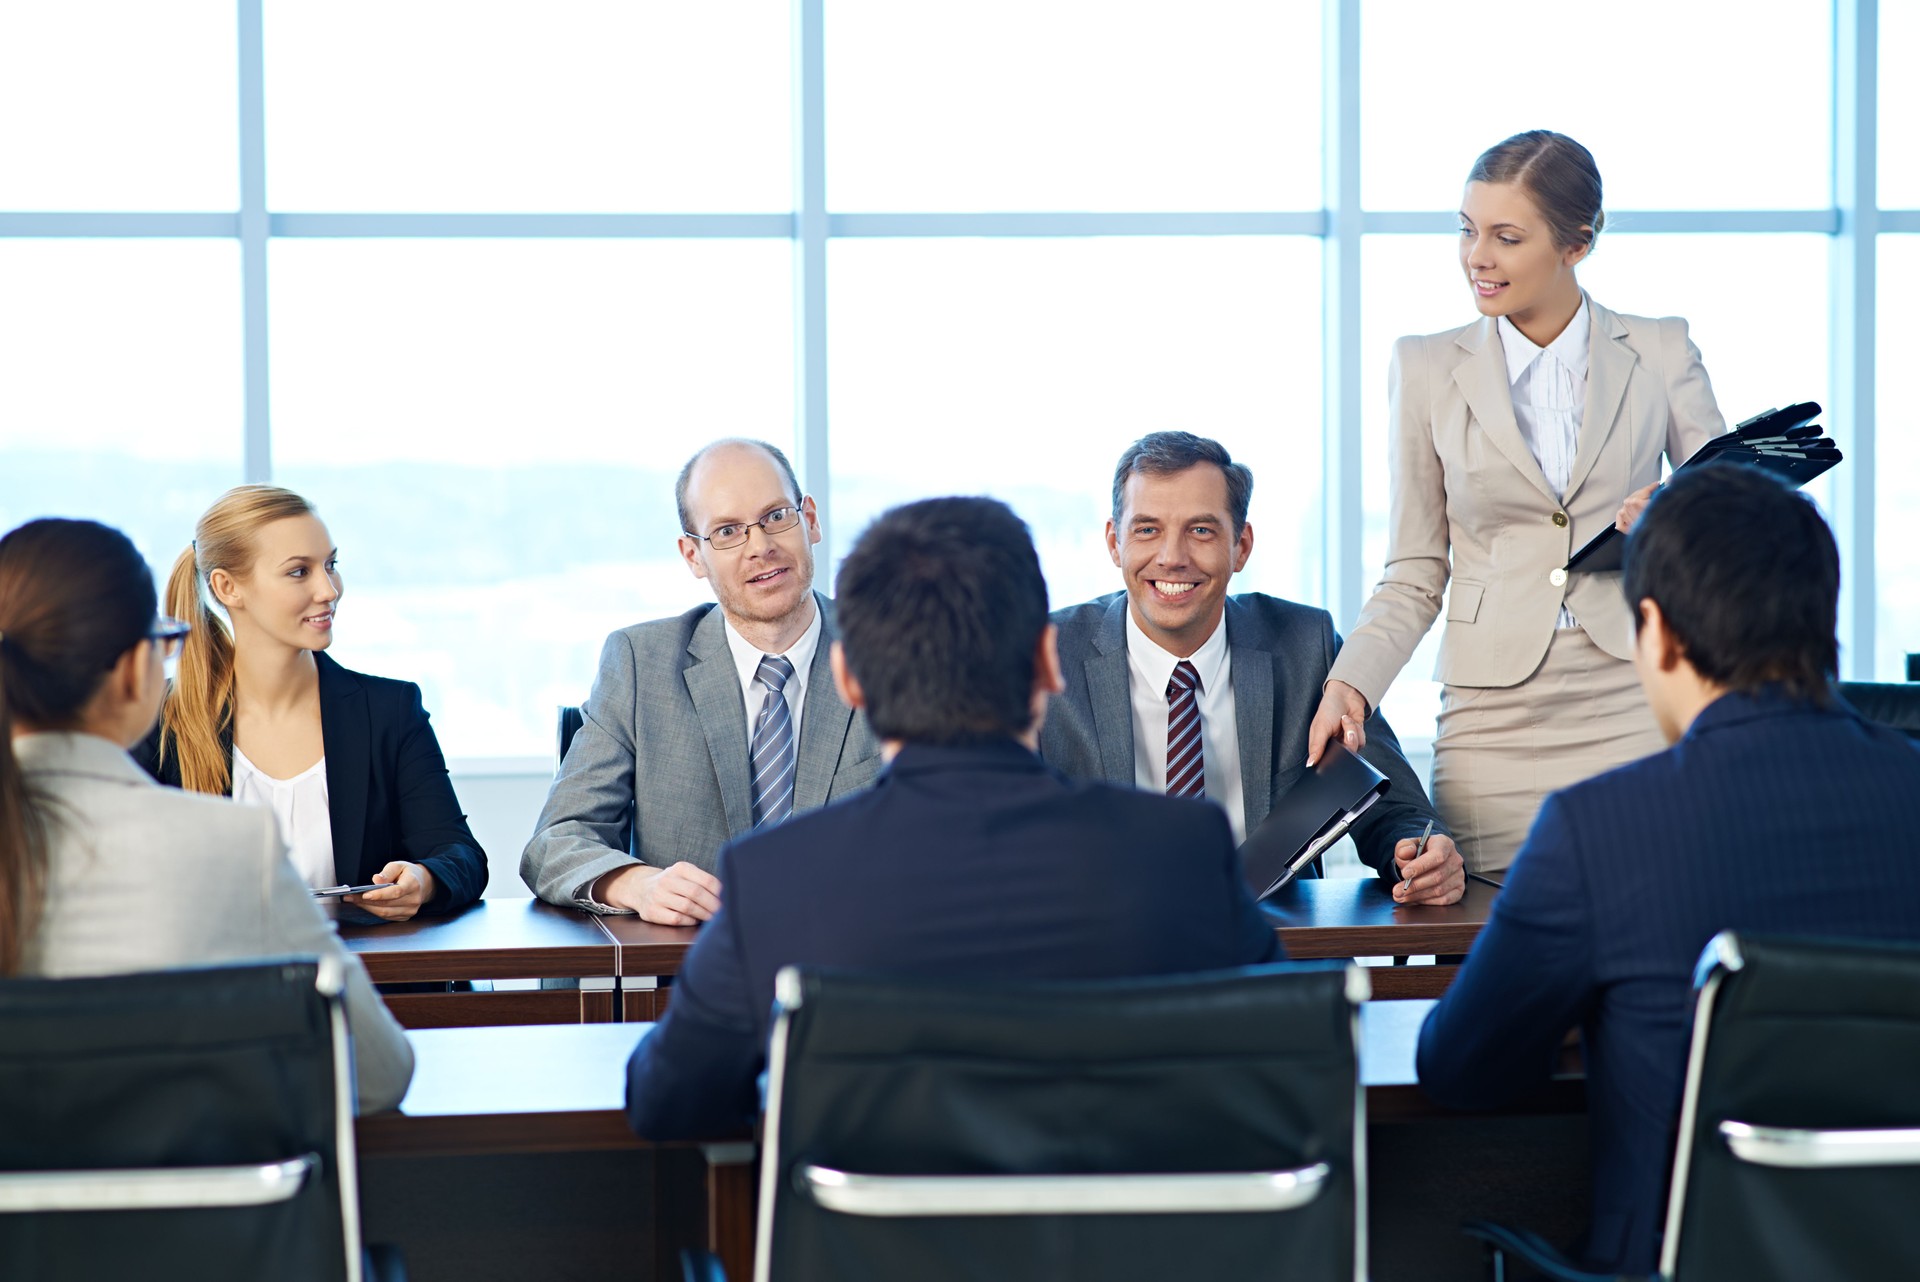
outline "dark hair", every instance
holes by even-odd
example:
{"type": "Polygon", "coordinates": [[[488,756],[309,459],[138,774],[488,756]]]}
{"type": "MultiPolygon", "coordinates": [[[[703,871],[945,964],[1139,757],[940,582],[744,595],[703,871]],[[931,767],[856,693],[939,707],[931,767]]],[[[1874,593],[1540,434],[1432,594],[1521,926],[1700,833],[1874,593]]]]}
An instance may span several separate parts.
{"type": "Polygon", "coordinates": [[[1838,551],[1830,529],[1812,501],[1751,465],[1720,462],[1680,471],[1657,492],[1632,529],[1626,545],[1622,586],[1638,627],[1642,600],[1654,600],[1689,664],[1705,679],[1728,690],[1749,691],[1777,682],[1792,696],[1824,703],[1839,667],[1836,623],[1840,573],[1838,551]]]}
{"type": "Polygon", "coordinates": [[[1131,474],[1167,475],[1180,472],[1198,464],[1209,463],[1219,467],[1224,474],[1230,518],[1236,539],[1245,525],[1253,487],[1253,474],[1246,465],[1234,462],[1226,449],[1216,441],[1182,431],[1162,431],[1143,436],[1124,451],[1115,469],[1112,486],[1112,519],[1117,526],[1121,521],[1125,483],[1131,474]]]}
{"type": "Polygon", "coordinates": [[[676,510],[682,532],[693,532],[687,504],[687,494],[691,475],[696,465],[709,453],[718,448],[733,446],[747,446],[759,449],[771,456],[785,477],[789,491],[796,505],[803,497],[801,488],[794,470],[786,455],[776,446],[760,440],[741,437],[730,437],[714,441],[701,448],[684,464],[677,477],[675,488],[676,510]]]}
{"type": "Polygon", "coordinates": [[[1590,151],[1567,135],[1545,130],[1534,130],[1511,136],[1480,154],[1469,173],[1467,182],[1514,183],[1527,193],[1546,221],[1556,247],[1563,250],[1592,245],[1604,226],[1602,179],[1590,151]]]}
{"type": "Polygon", "coordinates": [[[883,512],[861,535],[841,566],[836,581],[836,616],[846,664],[864,691],[868,720],[878,738],[950,746],[975,745],[1019,736],[1031,725],[1036,651],[1049,620],[1046,586],[1028,528],[1005,504],[988,498],[958,497],[920,501],[883,512]]]}
{"type": "Polygon", "coordinates": [[[42,729],[72,727],[119,657],[148,635],[156,614],[157,597],[151,571],[134,545],[119,531],[91,521],[46,519],[26,523],[0,539],[0,974],[15,974],[22,962],[26,939],[37,921],[44,894],[51,816],[48,800],[29,786],[13,752],[12,735],[16,719],[42,729]]]}

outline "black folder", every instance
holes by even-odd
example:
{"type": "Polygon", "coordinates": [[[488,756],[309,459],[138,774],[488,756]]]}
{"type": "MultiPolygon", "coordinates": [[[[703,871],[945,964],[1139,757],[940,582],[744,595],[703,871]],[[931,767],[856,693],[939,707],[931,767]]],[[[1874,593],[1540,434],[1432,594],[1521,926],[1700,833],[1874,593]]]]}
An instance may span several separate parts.
{"type": "Polygon", "coordinates": [[[1354,821],[1388,791],[1391,782],[1366,759],[1348,751],[1336,740],[1329,743],[1314,766],[1304,772],[1276,804],[1263,822],[1240,847],[1243,876],[1256,899],[1264,899],[1283,887],[1346,833],[1354,821]]]}
{"type": "MultiPolygon", "coordinates": [[[[1692,467],[1730,461],[1757,466],[1798,488],[1843,461],[1843,454],[1812,420],[1822,412],[1818,403],[1804,402],[1758,414],[1711,440],[1681,466],[1692,467]]],[[[1623,567],[1624,539],[1617,528],[1610,525],[1573,555],[1564,568],[1570,572],[1618,571],[1623,567]]]]}

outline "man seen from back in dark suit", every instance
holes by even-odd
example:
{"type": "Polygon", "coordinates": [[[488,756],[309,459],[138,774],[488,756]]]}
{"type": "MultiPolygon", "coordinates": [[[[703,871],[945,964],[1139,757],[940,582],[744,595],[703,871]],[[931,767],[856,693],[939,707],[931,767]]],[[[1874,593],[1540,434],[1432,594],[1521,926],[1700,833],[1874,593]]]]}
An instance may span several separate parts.
{"type": "MultiPolygon", "coordinates": [[[[1040,745],[1044,758],[1071,777],[1212,800],[1225,812],[1238,842],[1256,829],[1307,768],[1307,734],[1340,642],[1328,612],[1264,594],[1228,595],[1230,580],[1253,555],[1254,532],[1248,516],[1254,477],[1218,443],[1183,431],[1153,432],[1127,448],[1115,469],[1105,542],[1126,590],[1054,613],[1066,688],[1049,717],[1040,745]]],[[[1398,902],[1444,904],[1457,902],[1466,888],[1463,861],[1442,823],[1416,859],[1416,842],[1435,812],[1383,715],[1344,725],[1345,746],[1362,754],[1390,780],[1391,788],[1350,830],[1359,856],[1387,882],[1398,902]]]]}
{"type": "Polygon", "coordinates": [[[636,1049],[628,1065],[627,1112],[635,1131],[654,1139],[712,1136],[744,1128],[756,1114],[776,973],[791,963],[990,980],[1141,976],[1223,968],[1272,960],[1280,945],[1243,886],[1227,821],[1216,806],[1066,780],[1033,751],[1050,695],[1062,684],[1044,582],[1027,528],[1005,505],[988,499],[950,497],[895,508],[867,528],[836,579],[841,640],[832,649],[833,680],[850,706],[864,709],[890,763],[871,790],[730,844],[719,858],[725,897],[685,958],[666,1016],[636,1049]]]}
{"type": "Polygon", "coordinates": [[[1656,1267],[1690,1032],[1693,967],[1717,932],[1920,940],[1920,900],[1897,890],[1912,869],[1912,799],[1920,794],[1920,753],[1902,734],[1862,719],[1834,695],[1839,560],[1832,535],[1812,502],[1752,467],[1719,464],[1681,471],[1654,497],[1629,536],[1622,584],[1637,621],[1635,666],[1670,748],[1547,797],[1460,975],[1424,1024],[1417,1053],[1420,1083],[1437,1101],[1460,1108],[1494,1108],[1545,1082],[1571,1028],[1581,1029],[1590,1117],[1593,1211],[1584,1254],[1596,1270],[1644,1274],[1656,1267]]]}

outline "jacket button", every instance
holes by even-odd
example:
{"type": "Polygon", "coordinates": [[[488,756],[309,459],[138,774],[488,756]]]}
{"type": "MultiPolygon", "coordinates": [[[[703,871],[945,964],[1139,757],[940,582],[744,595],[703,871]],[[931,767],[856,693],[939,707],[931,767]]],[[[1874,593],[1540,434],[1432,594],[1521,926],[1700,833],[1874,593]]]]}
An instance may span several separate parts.
{"type": "Polygon", "coordinates": [[[1567,576],[1566,571],[1562,568],[1556,568],[1549,573],[1549,583],[1558,588],[1565,583],[1567,576]]]}
{"type": "Polygon", "coordinates": [[[1552,516],[1552,522],[1558,527],[1565,528],[1568,523],[1568,518],[1565,513],[1556,511],[1552,516]]]}

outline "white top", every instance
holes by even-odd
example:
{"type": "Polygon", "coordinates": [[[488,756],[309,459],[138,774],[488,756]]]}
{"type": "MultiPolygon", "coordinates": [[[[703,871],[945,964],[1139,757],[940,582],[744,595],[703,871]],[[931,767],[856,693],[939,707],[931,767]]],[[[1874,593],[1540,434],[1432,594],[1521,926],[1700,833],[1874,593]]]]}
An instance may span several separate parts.
{"type": "Polygon", "coordinates": [[[233,798],[236,802],[265,806],[273,812],[294,868],[309,888],[322,888],[340,884],[335,868],[324,754],[314,765],[291,779],[277,779],[262,772],[236,745],[233,751],[233,798]]]}
{"type": "MultiPolygon", "coordinates": [[[[806,631],[784,654],[794,667],[794,672],[782,689],[791,715],[793,741],[797,752],[808,679],[822,631],[823,620],[816,600],[813,619],[806,631]]],[[[747,742],[750,750],[754,726],[766,693],[766,687],[757,680],[758,667],[762,659],[768,656],[745,639],[728,619],[724,621],[725,633],[741,684],[745,710],[747,742]]]]}
{"type": "MultiPolygon", "coordinates": [[[[1577,313],[1560,335],[1544,348],[1533,343],[1506,316],[1499,317],[1498,328],[1505,354],[1516,422],[1554,492],[1564,497],[1577,452],[1578,436],[1584,418],[1584,402],[1589,364],[1591,319],[1584,294],[1577,313]]],[[[1571,613],[1563,604],[1557,623],[1561,629],[1577,626],[1571,613]]]]}
{"type": "MultiPolygon", "coordinates": [[[[1246,817],[1225,619],[1224,614],[1212,634],[1189,659],[1200,678],[1199,708],[1203,743],[1206,797],[1224,807],[1236,842],[1246,839],[1246,817]]],[[[1169,715],[1167,688],[1180,657],[1165,650],[1140,628],[1129,605],[1127,612],[1129,681],[1132,709],[1136,785],[1143,790],[1166,792],[1166,755],[1169,715]]]]}

